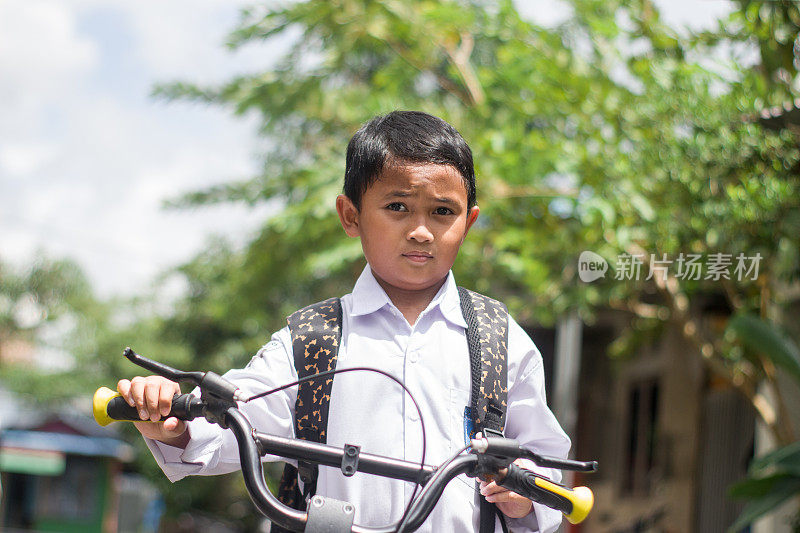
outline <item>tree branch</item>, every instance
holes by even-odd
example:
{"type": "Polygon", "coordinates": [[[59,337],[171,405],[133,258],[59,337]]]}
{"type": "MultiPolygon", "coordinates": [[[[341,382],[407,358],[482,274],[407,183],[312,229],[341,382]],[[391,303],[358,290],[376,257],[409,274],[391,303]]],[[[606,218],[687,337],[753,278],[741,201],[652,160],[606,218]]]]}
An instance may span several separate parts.
{"type": "MultiPolygon", "coordinates": [[[[680,325],[683,336],[697,348],[702,356],[702,360],[709,369],[742,393],[751,403],[758,415],[769,429],[778,442],[786,444],[784,440],[784,432],[778,422],[778,415],[765,397],[757,392],[755,384],[752,378],[743,372],[735,372],[724,364],[721,351],[710,342],[704,339],[700,332],[700,327],[696,319],[692,316],[688,297],[681,291],[679,282],[675,277],[668,274],[664,276],[652,276],[656,286],[666,299],[673,319],[680,325]]],[[[637,245],[633,244],[627,250],[629,254],[643,257],[643,262],[647,262],[648,255],[637,245]]]]}
{"type": "Polygon", "coordinates": [[[548,197],[558,198],[562,197],[576,199],[579,191],[575,188],[568,188],[558,189],[535,186],[512,186],[502,179],[492,177],[490,186],[492,198],[511,198],[534,197],[548,197]]]}
{"type": "Polygon", "coordinates": [[[467,88],[469,94],[473,103],[477,105],[482,105],[485,101],[485,94],[481,86],[476,73],[470,61],[470,56],[474,46],[474,39],[471,34],[464,32],[461,35],[461,42],[457,48],[452,43],[444,42],[443,48],[460,74],[467,88]]]}
{"type": "Polygon", "coordinates": [[[384,43],[399,57],[415,69],[421,72],[429,72],[433,74],[441,88],[459,98],[468,108],[474,101],[469,93],[465,94],[464,91],[449,79],[436,72],[423,63],[416,60],[412,57],[407,46],[402,43],[391,41],[387,39],[373,35],[373,37],[384,43]]]}

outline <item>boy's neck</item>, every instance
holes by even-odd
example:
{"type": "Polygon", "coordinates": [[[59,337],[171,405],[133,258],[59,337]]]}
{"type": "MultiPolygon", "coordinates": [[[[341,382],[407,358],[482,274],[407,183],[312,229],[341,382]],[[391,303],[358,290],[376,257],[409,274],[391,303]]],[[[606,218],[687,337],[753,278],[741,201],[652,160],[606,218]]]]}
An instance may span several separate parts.
{"type": "Polygon", "coordinates": [[[390,285],[373,273],[373,275],[378,283],[384,290],[391,301],[404,317],[411,326],[415,324],[419,316],[429,305],[447,279],[447,277],[443,278],[439,283],[435,284],[428,288],[420,290],[406,290],[390,285]]]}

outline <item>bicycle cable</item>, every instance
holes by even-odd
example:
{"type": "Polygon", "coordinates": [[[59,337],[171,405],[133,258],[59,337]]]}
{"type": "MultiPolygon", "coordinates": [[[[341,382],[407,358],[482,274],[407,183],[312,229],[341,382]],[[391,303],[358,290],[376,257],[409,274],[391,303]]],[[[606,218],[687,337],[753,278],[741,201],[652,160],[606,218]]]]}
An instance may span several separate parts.
{"type": "MultiPolygon", "coordinates": [[[[244,403],[270,395],[298,385],[303,382],[309,381],[330,375],[358,371],[365,371],[377,373],[386,376],[401,386],[414,405],[418,414],[422,433],[422,445],[419,474],[424,472],[426,452],[426,433],[423,415],[417,402],[410,390],[406,387],[404,383],[394,376],[385,371],[368,367],[352,367],[350,368],[338,369],[330,370],[303,377],[295,381],[252,396],[242,401],[244,403]]],[[[416,482],[410,498],[402,515],[398,523],[400,527],[406,520],[411,508],[420,485],[416,482]]],[[[451,462],[467,448],[464,448],[457,454],[447,461],[446,465],[451,462]]]]}

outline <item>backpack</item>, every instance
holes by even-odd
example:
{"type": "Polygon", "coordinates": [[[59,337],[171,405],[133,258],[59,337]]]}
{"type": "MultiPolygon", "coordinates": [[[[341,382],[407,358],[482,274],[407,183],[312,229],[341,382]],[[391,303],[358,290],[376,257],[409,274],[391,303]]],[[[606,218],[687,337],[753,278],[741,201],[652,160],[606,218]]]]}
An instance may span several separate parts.
{"type": "MultiPolygon", "coordinates": [[[[466,322],[471,374],[471,401],[467,413],[472,420],[470,435],[486,430],[503,431],[507,404],[507,362],[508,314],[505,306],[498,301],[458,286],[462,312],[466,322]]],[[[342,313],[340,298],[332,298],[306,307],[294,313],[287,318],[293,345],[294,362],[299,378],[335,369],[341,335],[342,313]]],[[[316,442],[325,443],[331,393],[334,375],[303,382],[299,385],[295,408],[295,433],[297,438],[316,442]]],[[[279,485],[277,498],[283,503],[298,510],[305,509],[307,501],[315,494],[318,466],[300,461],[297,468],[287,463],[279,485]],[[299,488],[298,478],[303,481],[303,491],[299,488]]],[[[497,512],[495,505],[480,497],[480,533],[494,532],[495,514],[499,514],[504,531],[505,525],[502,514],[497,512]]],[[[282,533],[287,531],[273,523],[271,533],[282,533]]]]}

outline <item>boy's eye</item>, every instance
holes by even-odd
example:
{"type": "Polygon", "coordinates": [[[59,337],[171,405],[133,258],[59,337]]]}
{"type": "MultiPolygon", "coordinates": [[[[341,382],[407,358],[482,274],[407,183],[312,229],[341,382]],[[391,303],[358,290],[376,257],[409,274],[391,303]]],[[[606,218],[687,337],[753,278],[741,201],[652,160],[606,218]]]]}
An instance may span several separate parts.
{"type": "Polygon", "coordinates": [[[453,213],[454,212],[450,209],[446,207],[437,207],[434,211],[435,214],[440,215],[449,215],[453,213]]]}
{"type": "Polygon", "coordinates": [[[387,205],[386,208],[393,211],[405,211],[407,210],[405,206],[401,203],[398,202],[394,202],[387,205]]]}

